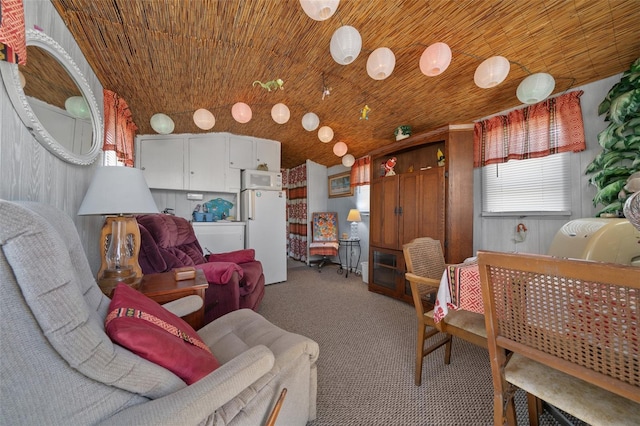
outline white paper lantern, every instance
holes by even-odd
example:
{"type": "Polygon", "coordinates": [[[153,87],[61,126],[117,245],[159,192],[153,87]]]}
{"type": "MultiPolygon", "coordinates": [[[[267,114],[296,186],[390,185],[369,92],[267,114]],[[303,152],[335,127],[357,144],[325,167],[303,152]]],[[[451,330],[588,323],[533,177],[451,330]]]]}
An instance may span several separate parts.
{"type": "Polygon", "coordinates": [[[330,52],[332,57],[338,64],[347,65],[353,62],[358,56],[361,50],[362,44],[362,39],[358,31],[354,27],[346,25],[339,28],[333,33],[330,43],[330,52]]]}
{"type": "Polygon", "coordinates": [[[312,131],[318,128],[319,124],[320,121],[318,116],[314,113],[313,112],[309,112],[304,115],[302,119],[302,125],[304,129],[308,131],[312,131]]]}
{"type": "Polygon", "coordinates": [[[427,76],[436,76],[444,72],[450,64],[452,57],[451,51],[448,45],[442,42],[438,42],[427,47],[421,56],[419,64],[421,72],[427,76]]]}
{"type": "Polygon", "coordinates": [[[204,130],[208,130],[214,127],[215,123],[215,118],[213,114],[209,111],[202,108],[195,111],[193,115],[193,120],[197,127],[204,130]]]}
{"type": "Polygon", "coordinates": [[[18,71],[19,75],[20,82],[21,88],[25,89],[24,88],[26,85],[26,79],[24,75],[21,71],[18,71]]]}
{"type": "Polygon", "coordinates": [[[510,69],[510,64],[508,60],[501,56],[494,56],[483,61],[477,68],[474,75],[474,80],[476,85],[481,88],[489,88],[494,87],[504,81],[508,74],[510,69]]]}
{"type": "Polygon", "coordinates": [[[346,167],[351,167],[355,163],[355,159],[353,155],[349,154],[347,154],[342,157],[342,164],[346,167]]]}
{"type": "Polygon", "coordinates": [[[334,14],[337,9],[340,0],[300,0],[300,3],[305,13],[311,18],[318,21],[322,21],[328,19],[334,14]]]}
{"type": "Polygon", "coordinates": [[[234,119],[238,122],[243,124],[249,122],[252,117],[252,110],[247,104],[242,102],[238,102],[232,106],[232,115],[234,119]]]}
{"type": "Polygon", "coordinates": [[[318,133],[318,137],[323,143],[327,143],[331,141],[333,139],[334,133],[331,127],[327,126],[324,126],[319,129],[318,133]]]}
{"type": "Polygon", "coordinates": [[[159,134],[169,134],[173,132],[175,125],[172,119],[168,116],[161,113],[157,113],[152,116],[150,120],[150,124],[154,131],[155,131],[159,134]]]}
{"type": "Polygon", "coordinates": [[[271,115],[274,121],[279,124],[284,124],[289,121],[290,115],[290,110],[286,105],[282,103],[278,103],[273,106],[271,111],[271,115]]]}
{"type": "Polygon", "coordinates": [[[340,157],[344,156],[347,152],[348,151],[348,147],[345,142],[338,141],[340,142],[335,143],[333,147],[333,151],[336,156],[340,157]]]}
{"type": "Polygon", "coordinates": [[[516,93],[519,100],[525,104],[534,104],[542,101],[548,97],[553,91],[555,87],[555,80],[549,73],[536,73],[530,75],[521,82],[518,87],[516,93]]]}
{"type": "Polygon", "coordinates": [[[83,96],[73,96],[66,99],[65,104],[65,108],[68,113],[72,116],[76,118],[85,119],[90,119],[91,115],[88,104],[87,103],[83,96]]]}
{"type": "Polygon", "coordinates": [[[369,56],[366,67],[368,75],[375,80],[382,80],[387,78],[392,72],[395,66],[395,56],[389,48],[382,47],[374,50],[369,56]]]}

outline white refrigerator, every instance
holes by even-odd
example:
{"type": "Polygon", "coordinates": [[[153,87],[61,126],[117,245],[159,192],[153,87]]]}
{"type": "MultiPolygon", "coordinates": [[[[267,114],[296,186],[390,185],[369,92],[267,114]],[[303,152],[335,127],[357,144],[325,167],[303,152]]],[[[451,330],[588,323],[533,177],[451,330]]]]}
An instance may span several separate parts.
{"type": "Polygon", "coordinates": [[[282,191],[251,189],[242,191],[241,213],[242,219],[246,223],[245,234],[245,247],[254,249],[256,258],[262,263],[265,279],[265,284],[271,284],[286,281],[287,275],[286,228],[286,193],[282,191]]]}

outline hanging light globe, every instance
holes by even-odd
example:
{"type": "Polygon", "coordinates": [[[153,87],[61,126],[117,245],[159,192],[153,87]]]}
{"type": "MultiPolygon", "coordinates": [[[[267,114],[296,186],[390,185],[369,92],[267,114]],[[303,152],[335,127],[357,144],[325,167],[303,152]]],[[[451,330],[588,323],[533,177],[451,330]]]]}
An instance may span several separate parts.
{"type": "Polygon", "coordinates": [[[346,25],[339,28],[333,33],[330,43],[330,52],[332,57],[338,64],[347,65],[353,62],[358,56],[361,50],[362,44],[362,39],[358,31],[354,27],[346,25]]]}
{"type": "Polygon", "coordinates": [[[452,57],[451,50],[447,44],[441,42],[437,42],[427,47],[421,56],[419,66],[422,73],[431,77],[439,75],[445,71],[450,64],[452,57]]]}
{"type": "Polygon", "coordinates": [[[193,120],[197,127],[204,130],[208,130],[214,127],[215,123],[215,118],[213,114],[209,111],[202,108],[195,111],[193,115],[193,120]]]}
{"type": "Polygon", "coordinates": [[[175,125],[172,119],[168,116],[161,113],[157,113],[152,116],[150,120],[150,124],[154,131],[155,131],[159,134],[169,134],[173,132],[175,125]]]}
{"type": "Polygon", "coordinates": [[[346,167],[351,167],[355,163],[355,159],[353,155],[349,154],[347,154],[342,157],[342,164],[346,167]]]}
{"type": "Polygon", "coordinates": [[[320,121],[318,116],[314,113],[313,112],[309,112],[304,115],[302,119],[302,125],[304,129],[308,131],[312,131],[318,128],[319,124],[320,121]]]}
{"type": "Polygon", "coordinates": [[[340,0],[299,0],[304,12],[311,18],[318,21],[323,21],[329,18],[334,14],[337,9],[340,0]]]}
{"type": "Polygon", "coordinates": [[[252,117],[252,110],[247,104],[242,102],[238,102],[232,106],[232,115],[235,120],[239,123],[243,124],[249,122],[252,117]]]}
{"type": "Polygon", "coordinates": [[[331,127],[327,126],[323,126],[319,129],[318,134],[318,138],[319,138],[321,142],[326,143],[330,142],[333,139],[334,133],[331,127]]]}
{"type": "Polygon", "coordinates": [[[26,79],[24,75],[21,71],[18,71],[19,75],[20,82],[21,88],[25,89],[24,88],[26,85],[26,79]]]}
{"type": "Polygon", "coordinates": [[[83,119],[89,119],[91,115],[88,104],[87,103],[83,96],[73,96],[66,99],[65,104],[65,110],[72,116],[76,118],[83,119]]]}
{"type": "Polygon", "coordinates": [[[474,80],[476,85],[481,88],[489,88],[494,87],[504,81],[508,74],[510,69],[510,64],[508,60],[501,56],[493,56],[483,61],[477,68],[474,75],[474,80]]]}
{"type": "Polygon", "coordinates": [[[555,80],[549,73],[536,73],[528,76],[520,83],[517,89],[516,94],[520,101],[525,104],[534,104],[542,101],[548,97],[553,91],[555,87],[555,80]]]}
{"type": "Polygon", "coordinates": [[[290,115],[290,110],[286,105],[282,103],[278,103],[273,106],[271,111],[271,115],[274,121],[279,124],[284,124],[289,121],[290,115]]]}
{"type": "Polygon", "coordinates": [[[366,67],[368,75],[373,79],[380,80],[386,79],[392,72],[395,66],[395,56],[389,48],[382,47],[374,50],[369,56],[366,67]]]}
{"type": "Polygon", "coordinates": [[[336,156],[340,157],[344,156],[347,152],[348,151],[348,147],[345,142],[338,141],[340,142],[335,143],[333,147],[333,151],[336,156]]]}

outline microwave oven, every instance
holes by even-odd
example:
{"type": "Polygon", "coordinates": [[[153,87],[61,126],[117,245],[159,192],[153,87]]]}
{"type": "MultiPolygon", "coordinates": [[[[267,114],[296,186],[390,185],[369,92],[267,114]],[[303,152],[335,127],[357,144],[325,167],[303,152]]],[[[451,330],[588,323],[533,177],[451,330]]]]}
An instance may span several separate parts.
{"type": "Polygon", "coordinates": [[[252,170],[243,170],[241,176],[241,190],[253,189],[270,190],[278,191],[282,190],[282,173],[266,171],[252,170]]]}

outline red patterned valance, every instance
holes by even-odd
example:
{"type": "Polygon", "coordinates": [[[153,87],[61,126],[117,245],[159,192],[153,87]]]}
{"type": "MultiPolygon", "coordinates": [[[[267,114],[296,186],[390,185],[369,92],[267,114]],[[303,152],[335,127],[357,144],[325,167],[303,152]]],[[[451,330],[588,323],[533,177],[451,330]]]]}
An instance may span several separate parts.
{"type": "Polygon", "coordinates": [[[26,45],[25,27],[23,1],[21,0],[0,0],[0,59],[12,63],[17,63],[21,65],[26,65],[27,54],[26,45]]]}

